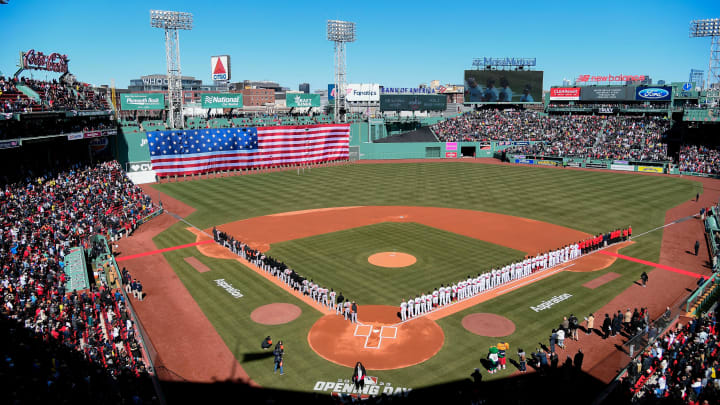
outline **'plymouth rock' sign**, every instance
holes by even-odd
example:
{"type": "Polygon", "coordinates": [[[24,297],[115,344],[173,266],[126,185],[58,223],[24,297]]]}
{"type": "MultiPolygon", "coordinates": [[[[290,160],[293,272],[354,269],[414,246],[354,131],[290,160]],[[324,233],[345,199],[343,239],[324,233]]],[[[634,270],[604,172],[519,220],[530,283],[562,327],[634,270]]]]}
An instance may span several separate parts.
{"type": "Polygon", "coordinates": [[[41,52],[36,52],[33,48],[28,51],[21,53],[22,68],[27,69],[35,69],[63,73],[67,73],[69,60],[66,54],[53,53],[46,55],[41,52]]]}

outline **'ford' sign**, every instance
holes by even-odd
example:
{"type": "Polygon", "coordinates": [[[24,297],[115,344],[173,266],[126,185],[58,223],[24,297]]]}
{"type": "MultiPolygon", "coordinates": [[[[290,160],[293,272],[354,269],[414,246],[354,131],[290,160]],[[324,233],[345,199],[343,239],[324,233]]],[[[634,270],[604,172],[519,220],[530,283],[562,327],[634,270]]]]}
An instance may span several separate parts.
{"type": "Polygon", "coordinates": [[[671,88],[664,86],[662,87],[654,87],[642,88],[638,87],[636,90],[636,100],[664,101],[667,101],[671,99],[671,88]]]}

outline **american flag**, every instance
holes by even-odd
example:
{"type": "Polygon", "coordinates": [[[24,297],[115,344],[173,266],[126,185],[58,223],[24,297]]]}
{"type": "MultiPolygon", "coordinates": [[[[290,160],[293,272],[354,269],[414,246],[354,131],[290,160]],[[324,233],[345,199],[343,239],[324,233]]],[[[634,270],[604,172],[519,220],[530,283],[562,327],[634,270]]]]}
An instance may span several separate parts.
{"type": "Polygon", "coordinates": [[[199,174],[223,170],[243,169],[291,164],[314,163],[349,159],[349,124],[316,125],[207,129],[172,131],[150,131],[147,135],[153,170],[160,176],[199,174]]]}

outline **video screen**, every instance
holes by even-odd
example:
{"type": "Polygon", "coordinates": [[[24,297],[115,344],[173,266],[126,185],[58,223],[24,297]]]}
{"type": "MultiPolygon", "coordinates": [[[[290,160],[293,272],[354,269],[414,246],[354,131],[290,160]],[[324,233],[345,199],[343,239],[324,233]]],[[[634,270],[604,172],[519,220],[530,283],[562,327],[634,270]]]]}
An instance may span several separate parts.
{"type": "Polygon", "coordinates": [[[493,70],[466,70],[464,78],[464,103],[523,103],[542,102],[543,71],[515,71],[493,70]]]}

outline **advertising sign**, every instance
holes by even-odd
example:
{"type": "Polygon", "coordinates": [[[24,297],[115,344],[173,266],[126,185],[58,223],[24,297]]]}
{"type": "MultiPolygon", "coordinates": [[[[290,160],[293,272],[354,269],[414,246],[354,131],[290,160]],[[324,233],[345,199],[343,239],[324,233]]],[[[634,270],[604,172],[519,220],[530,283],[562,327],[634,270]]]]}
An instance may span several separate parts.
{"type": "Polygon", "coordinates": [[[514,161],[515,163],[524,164],[534,164],[534,160],[532,159],[515,159],[514,161]]]}
{"type": "Polygon", "coordinates": [[[581,88],[581,95],[580,99],[584,101],[593,101],[616,100],[635,100],[634,88],[625,86],[587,86],[581,88]]]}
{"type": "Polygon", "coordinates": [[[66,54],[52,53],[49,55],[45,55],[41,52],[36,52],[33,48],[28,51],[21,53],[21,64],[24,69],[30,69],[43,70],[62,73],[68,72],[68,66],[69,60],[66,54]]]}
{"type": "Polygon", "coordinates": [[[369,83],[371,84],[348,84],[346,88],[346,100],[350,102],[378,102],[380,98],[380,88],[379,84],[369,83]]]}
{"type": "Polygon", "coordinates": [[[641,81],[645,80],[646,76],[644,75],[592,75],[584,74],[577,77],[576,82],[580,83],[589,82],[616,82],[637,81],[641,81]]]}
{"type": "Polygon", "coordinates": [[[141,172],[148,171],[152,170],[152,166],[150,161],[140,161],[136,162],[128,162],[126,165],[126,171],[129,172],[141,172]]]}
{"type": "Polygon", "coordinates": [[[228,81],[231,79],[230,66],[230,55],[221,55],[219,56],[211,56],[211,70],[212,80],[217,81],[228,81]]]}
{"type": "Polygon", "coordinates": [[[659,173],[663,173],[663,167],[645,166],[638,166],[638,171],[642,172],[659,173]]]}
{"type": "Polygon", "coordinates": [[[496,103],[500,102],[511,103],[542,102],[543,71],[509,71],[487,70],[465,70],[465,86],[464,103],[496,103]]]}
{"type": "Polygon", "coordinates": [[[0,141],[0,149],[6,149],[20,147],[21,144],[19,140],[10,140],[8,141],[0,141]]]}
{"type": "Polygon", "coordinates": [[[445,152],[445,158],[457,158],[457,152],[445,152]]]}
{"type": "Polygon", "coordinates": [[[447,98],[443,95],[386,95],[384,94],[380,96],[380,111],[444,111],[447,107],[447,98]]]}
{"type": "Polygon", "coordinates": [[[547,160],[537,160],[536,163],[537,165],[552,166],[558,166],[559,162],[555,161],[547,160]]]}
{"type": "Polygon", "coordinates": [[[165,108],[165,101],[164,94],[158,93],[128,93],[124,94],[121,94],[121,110],[160,110],[165,108]]]}
{"type": "Polygon", "coordinates": [[[550,88],[550,100],[580,100],[580,95],[581,89],[578,87],[574,87],[570,88],[550,88]]]}
{"type": "Polygon", "coordinates": [[[618,164],[611,164],[610,167],[611,170],[626,171],[634,171],[634,166],[630,165],[618,164]]]}
{"type": "Polygon", "coordinates": [[[328,101],[332,101],[335,99],[336,93],[335,88],[335,84],[328,84],[328,101]]]}
{"type": "Polygon", "coordinates": [[[214,94],[206,93],[201,95],[201,105],[203,109],[210,108],[239,108],[243,107],[243,101],[242,94],[236,93],[216,93],[214,94]]]}
{"type": "Polygon", "coordinates": [[[384,87],[380,90],[382,94],[436,94],[436,89],[424,87],[420,88],[421,87],[415,88],[404,88],[388,87],[384,87]]]}
{"type": "Polygon", "coordinates": [[[656,86],[652,87],[636,87],[636,95],[635,99],[641,101],[667,101],[671,100],[672,91],[672,87],[668,86],[656,86]]]}
{"type": "Polygon", "coordinates": [[[286,93],[286,105],[289,107],[320,107],[320,95],[318,94],[291,93],[286,93]]]}
{"type": "Polygon", "coordinates": [[[602,106],[597,108],[597,112],[601,114],[612,114],[616,112],[615,108],[613,107],[606,106],[602,106]]]}
{"type": "Polygon", "coordinates": [[[446,142],[445,145],[445,150],[450,151],[457,151],[458,149],[458,147],[457,142],[446,142]]]}

